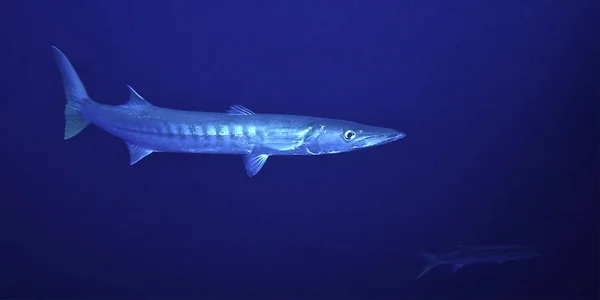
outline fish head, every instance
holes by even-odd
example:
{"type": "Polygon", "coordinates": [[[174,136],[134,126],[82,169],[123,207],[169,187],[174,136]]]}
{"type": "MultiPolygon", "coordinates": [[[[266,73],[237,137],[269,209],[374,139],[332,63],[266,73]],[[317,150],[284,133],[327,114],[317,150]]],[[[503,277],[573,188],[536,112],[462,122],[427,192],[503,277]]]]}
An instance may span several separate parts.
{"type": "Polygon", "coordinates": [[[320,134],[315,139],[317,149],[313,149],[320,154],[331,154],[352,151],[382,145],[401,139],[405,137],[405,133],[393,129],[366,125],[345,121],[333,121],[325,122],[321,127],[320,134]]]}
{"type": "Polygon", "coordinates": [[[537,257],[542,255],[543,250],[538,248],[527,246],[523,246],[519,252],[511,255],[515,256],[519,256],[526,259],[537,257]]]}

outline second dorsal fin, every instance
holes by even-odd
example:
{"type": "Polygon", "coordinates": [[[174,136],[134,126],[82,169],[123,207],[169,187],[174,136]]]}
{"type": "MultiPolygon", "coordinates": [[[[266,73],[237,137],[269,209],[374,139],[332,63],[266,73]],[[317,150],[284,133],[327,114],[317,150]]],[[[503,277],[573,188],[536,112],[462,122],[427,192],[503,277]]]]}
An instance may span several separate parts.
{"type": "Polygon", "coordinates": [[[152,104],[151,104],[140,95],[129,85],[127,85],[128,88],[130,92],[129,99],[126,103],[122,104],[121,107],[134,108],[138,108],[152,106],[152,104]]]}

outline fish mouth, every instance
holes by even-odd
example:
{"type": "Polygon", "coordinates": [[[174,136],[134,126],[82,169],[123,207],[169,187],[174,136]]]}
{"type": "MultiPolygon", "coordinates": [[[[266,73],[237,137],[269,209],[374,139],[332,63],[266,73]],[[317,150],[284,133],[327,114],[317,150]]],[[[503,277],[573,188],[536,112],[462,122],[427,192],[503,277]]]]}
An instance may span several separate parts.
{"type": "Polygon", "coordinates": [[[401,132],[397,132],[399,131],[395,132],[391,134],[390,135],[391,141],[393,141],[404,138],[406,135],[405,133],[401,132]]]}
{"type": "Polygon", "coordinates": [[[365,138],[362,142],[365,147],[375,146],[378,145],[382,145],[388,143],[404,138],[406,135],[405,133],[397,131],[391,131],[393,132],[385,133],[386,134],[373,135],[365,138]]]}

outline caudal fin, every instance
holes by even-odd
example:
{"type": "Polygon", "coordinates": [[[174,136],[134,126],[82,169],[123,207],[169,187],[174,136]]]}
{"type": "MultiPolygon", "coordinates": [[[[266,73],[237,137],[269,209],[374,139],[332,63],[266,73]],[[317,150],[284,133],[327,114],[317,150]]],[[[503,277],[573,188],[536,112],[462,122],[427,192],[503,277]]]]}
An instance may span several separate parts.
{"type": "Polygon", "coordinates": [[[52,46],[54,54],[56,60],[61,74],[66,98],[67,102],[65,108],[65,124],[64,139],[66,140],[72,138],[84,129],[89,123],[89,121],[85,119],[83,112],[83,105],[85,101],[90,101],[89,97],[84,86],[72,65],[66,56],[56,47],[52,46]]]}
{"type": "Polygon", "coordinates": [[[426,253],[423,253],[422,256],[426,261],[426,265],[423,270],[416,278],[417,280],[439,264],[435,255],[430,254],[426,253]]]}

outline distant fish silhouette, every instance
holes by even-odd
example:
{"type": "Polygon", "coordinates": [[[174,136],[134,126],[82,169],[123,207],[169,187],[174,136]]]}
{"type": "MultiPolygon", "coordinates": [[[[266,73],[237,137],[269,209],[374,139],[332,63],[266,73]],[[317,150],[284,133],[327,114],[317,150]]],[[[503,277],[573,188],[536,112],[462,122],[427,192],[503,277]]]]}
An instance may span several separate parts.
{"type": "Polygon", "coordinates": [[[541,250],[529,246],[513,245],[480,246],[478,247],[467,247],[459,245],[457,250],[446,254],[436,255],[425,253],[421,254],[427,263],[424,269],[416,278],[420,278],[436,266],[448,264],[453,266],[453,273],[459,269],[468,264],[485,263],[493,263],[502,264],[507,261],[529,259],[541,255],[541,250]]]}

